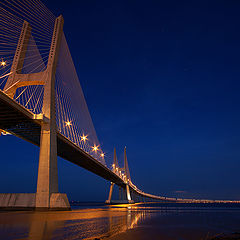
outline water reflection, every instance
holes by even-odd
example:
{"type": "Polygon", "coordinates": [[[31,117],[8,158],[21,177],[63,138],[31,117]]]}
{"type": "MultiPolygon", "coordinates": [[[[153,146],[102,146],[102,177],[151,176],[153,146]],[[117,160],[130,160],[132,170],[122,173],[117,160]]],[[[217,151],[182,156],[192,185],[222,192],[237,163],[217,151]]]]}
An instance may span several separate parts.
{"type": "Polygon", "coordinates": [[[130,207],[128,205],[105,206],[92,209],[85,209],[61,212],[4,212],[0,213],[0,239],[10,240],[11,239],[34,239],[38,240],[65,239],[69,240],[78,239],[93,239],[98,238],[100,239],[112,236],[116,234],[133,228],[150,216],[150,214],[144,208],[140,208],[136,206],[130,207]]]}
{"type": "MultiPolygon", "coordinates": [[[[132,207],[121,205],[121,210],[124,211],[125,214],[124,215],[120,217],[121,216],[116,217],[112,216],[109,218],[109,229],[107,235],[110,236],[114,235],[121,232],[127,231],[128,229],[132,229],[145,220],[145,219],[150,217],[151,215],[143,208],[136,207],[132,207]]],[[[116,211],[116,207],[114,210],[111,211],[116,211]]]]}
{"type": "Polygon", "coordinates": [[[240,231],[240,207],[227,205],[221,206],[206,206],[202,207],[198,205],[187,206],[183,205],[155,204],[151,203],[144,205],[137,204],[129,205],[101,206],[91,207],[62,212],[0,212],[0,240],[26,239],[43,240],[55,240],[64,239],[68,240],[91,239],[112,239],[117,240],[133,239],[144,240],[153,239],[176,240],[181,239],[188,240],[215,239],[211,237],[224,233],[229,234],[240,231]]]}
{"type": "Polygon", "coordinates": [[[45,239],[47,240],[51,240],[54,232],[57,228],[59,228],[63,227],[64,223],[65,222],[59,221],[54,221],[56,220],[51,221],[49,218],[48,214],[40,213],[42,214],[36,213],[32,213],[30,226],[29,231],[29,235],[28,239],[41,240],[45,239]]]}

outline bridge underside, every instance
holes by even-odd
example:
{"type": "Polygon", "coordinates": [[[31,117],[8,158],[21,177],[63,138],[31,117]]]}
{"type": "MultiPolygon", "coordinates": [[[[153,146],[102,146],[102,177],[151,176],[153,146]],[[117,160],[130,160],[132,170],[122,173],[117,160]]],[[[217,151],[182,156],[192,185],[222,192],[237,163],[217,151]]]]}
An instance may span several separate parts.
{"type": "MultiPolygon", "coordinates": [[[[0,121],[0,129],[4,130],[35,145],[40,146],[41,121],[43,120],[36,119],[36,116],[13,100],[0,90],[0,110],[1,114],[0,121]]],[[[85,152],[72,142],[70,141],[60,133],[58,131],[57,136],[57,155],[75,164],[88,170],[109,181],[115,183],[120,186],[124,187],[125,185],[122,179],[105,166],[93,158],[92,156],[85,152]]]]}
{"type": "MultiPolygon", "coordinates": [[[[0,129],[4,130],[35,145],[40,146],[41,123],[48,120],[43,118],[32,113],[0,90],[0,129]]],[[[126,189],[126,184],[117,174],[113,172],[101,163],[94,159],[92,156],[85,152],[75,144],[62,135],[60,132],[57,132],[57,155],[62,158],[79,166],[119,186],[124,189],[126,189]]],[[[143,198],[154,199],[159,201],[170,202],[177,202],[178,199],[171,198],[159,197],[149,194],[144,193],[137,189],[136,189],[129,184],[129,188],[132,194],[134,194],[143,198]]],[[[0,194],[0,201],[0,207],[4,205],[1,202],[12,201],[18,196],[13,195],[9,196],[3,195],[5,194],[0,194]]],[[[65,197],[63,193],[62,195],[56,196],[58,195],[53,196],[54,201],[57,199],[61,199],[61,201],[65,201],[65,197]]],[[[29,201],[32,202],[34,197],[35,199],[35,194],[30,194],[29,201]]],[[[19,199],[22,199],[26,198],[26,195],[22,194],[19,199]]]]}
{"type": "MultiPolygon", "coordinates": [[[[32,113],[0,90],[0,131],[1,129],[14,135],[35,145],[39,146],[40,144],[41,124],[43,120],[47,122],[47,119],[40,118],[32,113]]],[[[90,171],[95,174],[124,188],[125,185],[122,179],[105,166],[93,158],[92,156],[85,152],[76,145],[61,134],[62,133],[57,132],[57,155],[73,163],[90,171]]],[[[0,194],[0,208],[2,207],[6,208],[10,207],[22,208],[27,207],[31,209],[34,208],[35,198],[35,193],[31,194],[0,194]]],[[[58,193],[51,196],[52,201],[66,202],[67,197],[63,194],[58,193]]],[[[69,204],[65,204],[67,209],[69,204]]]]}

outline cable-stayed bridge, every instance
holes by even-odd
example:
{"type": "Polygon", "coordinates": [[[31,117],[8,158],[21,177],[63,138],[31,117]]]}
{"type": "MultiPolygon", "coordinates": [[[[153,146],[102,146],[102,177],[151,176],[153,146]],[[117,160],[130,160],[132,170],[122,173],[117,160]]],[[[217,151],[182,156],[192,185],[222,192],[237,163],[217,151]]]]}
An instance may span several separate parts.
{"type": "Polygon", "coordinates": [[[142,191],[135,186],[131,180],[125,147],[124,152],[124,167],[119,166],[115,149],[113,163],[106,163],[104,154],[99,143],[77,74],[63,30],[64,21],[62,16],[56,17],[38,0],[5,0],[0,3],[0,102],[0,130],[3,135],[10,133],[40,147],[37,189],[35,194],[0,194],[0,207],[18,207],[44,209],[69,209],[70,207],[66,194],[58,193],[58,181],[57,156],[61,157],[98,175],[111,182],[109,196],[106,202],[111,203],[112,192],[115,184],[119,186],[120,192],[120,202],[129,203],[153,200],[187,202],[229,202],[222,201],[170,198],[149,194],[142,191]]]}

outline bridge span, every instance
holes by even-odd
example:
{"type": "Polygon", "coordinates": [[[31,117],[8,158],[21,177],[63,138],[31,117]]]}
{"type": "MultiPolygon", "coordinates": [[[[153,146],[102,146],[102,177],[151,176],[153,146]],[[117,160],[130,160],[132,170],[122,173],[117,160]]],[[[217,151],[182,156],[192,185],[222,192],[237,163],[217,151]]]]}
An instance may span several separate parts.
{"type": "Polygon", "coordinates": [[[239,202],[237,201],[223,201],[190,199],[170,198],[146,193],[133,184],[130,176],[125,147],[124,154],[124,167],[119,167],[115,150],[112,167],[106,164],[104,153],[101,148],[90,115],[63,30],[64,21],[63,16],[56,17],[41,3],[35,11],[40,16],[29,15],[27,9],[35,6],[25,6],[26,2],[19,2],[16,6],[13,0],[10,7],[5,3],[1,8],[0,21],[3,26],[0,30],[3,41],[0,45],[1,60],[0,65],[0,133],[10,133],[22,139],[40,147],[37,188],[36,193],[8,194],[0,193],[0,207],[39,209],[71,209],[66,195],[58,192],[58,180],[57,157],[58,156],[83,168],[111,182],[109,196],[106,203],[132,203],[140,201],[187,202],[202,203],[229,202],[239,202]],[[112,201],[112,194],[114,185],[118,186],[121,192],[119,201],[112,201]],[[22,10],[19,16],[19,3],[22,10]],[[40,5],[43,11],[38,11],[40,5]]]}
{"type": "MultiPolygon", "coordinates": [[[[41,114],[37,115],[25,108],[2,91],[0,89],[0,110],[1,114],[0,123],[0,128],[18,137],[35,145],[40,146],[41,122],[50,121],[41,114]]],[[[58,131],[57,134],[57,155],[62,158],[79,166],[117,185],[122,189],[126,189],[126,181],[115,172],[111,170],[100,162],[84,151],[77,145],[68,139],[58,131]]],[[[214,203],[237,202],[239,201],[221,200],[208,200],[173,198],[161,196],[157,196],[152,194],[146,193],[137,188],[132,182],[128,182],[131,194],[131,196],[134,196],[135,201],[152,201],[173,202],[196,203],[214,203]]],[[[128,199],[120,199],[122,200],[112,201],[114,203],[127,203],[128,199]]],[[[111,204],[111,196],[107,201],[111,204]]],[[[129,203],[133,203],[133,201],[129,201],[129,203]]]]}

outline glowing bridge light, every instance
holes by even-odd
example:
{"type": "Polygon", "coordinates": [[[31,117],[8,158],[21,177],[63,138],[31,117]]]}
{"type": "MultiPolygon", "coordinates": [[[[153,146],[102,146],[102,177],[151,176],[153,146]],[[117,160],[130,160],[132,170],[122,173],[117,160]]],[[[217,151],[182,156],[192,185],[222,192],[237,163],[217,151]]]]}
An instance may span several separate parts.
{"type": "Polygon", "coordinates": [[[89,135],[84,135],[84,133],[81,137],[81,141],[85,142],[86,141],[88,140],[87,136],[89,135]]]}
{"type": "Polygon", "coordinates": [[[95,145],[92,147],[92,151],[96,152],[100,149],[97,148],[100,147],[95,145]]]}
{"type": "Polygon", "coordinates": [[[6,61],[3,61],[3,59],[0,63],[1,66],[5,67],[6,65],[6,61]]]}
{"type": "Polygon", "coordinates": [[[104,157],[106,155],[103,153],[102,152],[101,157],[104,157]]]}
{"type": "Polygon", "coordinates": [[[72,125],[71,121],[66,121],[65,124],[68,128],[69,127],[72,125]]]}

